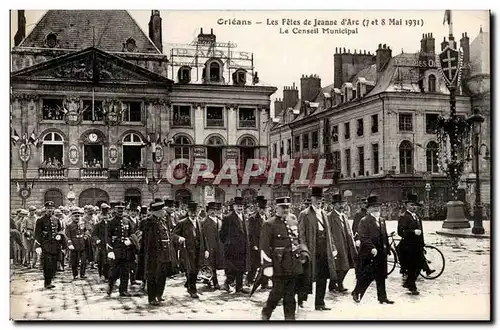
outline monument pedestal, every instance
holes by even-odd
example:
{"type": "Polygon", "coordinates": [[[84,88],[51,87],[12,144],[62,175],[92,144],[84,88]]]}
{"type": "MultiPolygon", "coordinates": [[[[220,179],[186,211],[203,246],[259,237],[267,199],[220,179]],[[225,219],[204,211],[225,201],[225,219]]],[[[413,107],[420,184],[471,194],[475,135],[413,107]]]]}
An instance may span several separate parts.
{"type": "Polygon", "coordinates": [[[470,222],[466,218],[464,212],[464,203],[460,201],[449,201],[447,204],[447,218],[443,223],[442,228],[451,229],[470,228],[470,222]]]}

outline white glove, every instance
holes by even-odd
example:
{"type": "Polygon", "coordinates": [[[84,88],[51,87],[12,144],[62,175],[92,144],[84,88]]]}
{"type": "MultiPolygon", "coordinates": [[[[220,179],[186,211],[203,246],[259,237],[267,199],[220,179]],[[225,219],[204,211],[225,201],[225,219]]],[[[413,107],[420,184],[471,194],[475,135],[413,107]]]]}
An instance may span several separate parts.
{"type": "Polygon", "coordinates": [[[35,249],[36,253],[40,255],[42,253],[42,249],[39,247],[38,247],[35,249]]]}
{"type": "Polygon", "coordinates": [[[263,275],[267,277],[272,277],[273,275],[273,268],[271,267],[265,267],[263,271],[263,275]]]}
{"type": "Polygon", "coordinates": [[[205,251],[205,259],[208,259],[209,257],[209,252],[207,251],[205,251]]]}
{"type": "Polygon", "coordinates": [[[132,244],[129,238],[127,238],[124,240],[124,244],[127,246],[130,246],[132,244]]]}
{"type": "Polygon", "coordinates": [[[60,239],[61,241],[61,235],[57,234],[59,235],[56,235],[55,239],[59,241],[60,239]]]}
{"type": "Polygon", "coordinates": [[[109,252],[107,256],[108,258],[114,260],[115,259],[115,255],[114,252],[109,252]]]}
{"type": "Polygon", "coordinates": [[[414,231],[415,235],[420,236],[422,232],[420,229],[415,229],[414,231]]]}
{"type": "Polygon", "coordinates": [[[256,250],[257,252],[258,248],[257,246],[253,246],[253,250],[256,250]]]}
{"type": "Polygon", "coordinates": [[[185,245],[185,238],[183,237],[179,237],[179,244],[185,245]]]}
{"type": "Polygon", "coordinates": [[[355,243],[356,247],[360,247],[361,245],[361,241],[360,240],[356,240],[355,243]]]}
{"type": "Polygon", "coordinates": [[[372,255],[375,257],[377,255],[377,251],[376,248],[373,248],[371,251],[372,255]]]}
{"type": "Polygon", "coordinates": [[[96,244],[100,244],[101,240],[96,240],[96,244]]]}
{"type": "Polygon", "coordinates": [[[333,257],[336,257],[338,255],[338,251],[336,250],[334,251],[333,252],[333,257]]]}
{"type": "Polygon", "coordinates": [[[73,245],[69,245],[68,247],[70,250],[74,250],[74,246],[73,245]]]}

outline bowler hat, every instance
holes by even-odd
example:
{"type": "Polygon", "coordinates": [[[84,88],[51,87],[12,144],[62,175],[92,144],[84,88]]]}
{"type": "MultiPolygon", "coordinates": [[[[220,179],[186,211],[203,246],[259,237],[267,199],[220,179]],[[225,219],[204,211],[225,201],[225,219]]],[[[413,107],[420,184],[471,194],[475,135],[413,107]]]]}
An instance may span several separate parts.
{"type": "Polygon", "coordinates": [[[257,201],[262,200],[266,199],[265,198],[264,196],[260,195],[256,197],[256,199],[257,201]]]}
{"type": "Polygon", "coordinates": [[[378,196],[374,195],[368,196],[366,204],[367,208],[371,206],[379,206],[380,204],[380,202],[378,200],[378,196]]]}
{"type": "Polygon", "coordinates": [[[344,202],[343,197],[341,193],[337,193],[332,196],[332,202],[335,203],[340,203],[344,202]]]}
{"type": "Polygon", "coordinates": [[[233,203],[233,205],[243,205],[245,204],[243,198],[241,197],[235,197],[233,203]]]}
{"type": "Polygon", "coordinates": [[[405,203],[411,203],[415,204],[419,206],[422,206],[422,204],[418,202],[418,196],[415,194],[409,193],[407,196],[407,201],[406,199],[405,203]]]}
{"type": "Polygon", "coordinates": [[[258,199],[257,202],[259,208],[266,208],[267,206],[267,200],[265,199],[258,199]]]}
{"type": "Polygon", "coordinates": [[[210,210],[215,210],[217,209],[216,204],[218,204],[214,202],[210,202],[207,204],[207,208],[205,209],[210,210]]]}
{"type": "Polygon", "coordinates": [[[198,203],[190,201],[189,203],[188,201],[188,210],[191,211],[197,211],[198,205],[198,203]]]}
{"type": "Polygon", "coordinates": [[[157,211],[161,210],[164,206],[164,204],[163,200],[159,199],[155,199],[154,201],[150,203],[150,210],[153,211],[157,211]]]}
{"type": "Polygon", "coordinates": [[[321,197],[319,198],[323,197],[323,188],[319,187],[312,187],[311,192],[311,196],[314,197],[321,197]]]}

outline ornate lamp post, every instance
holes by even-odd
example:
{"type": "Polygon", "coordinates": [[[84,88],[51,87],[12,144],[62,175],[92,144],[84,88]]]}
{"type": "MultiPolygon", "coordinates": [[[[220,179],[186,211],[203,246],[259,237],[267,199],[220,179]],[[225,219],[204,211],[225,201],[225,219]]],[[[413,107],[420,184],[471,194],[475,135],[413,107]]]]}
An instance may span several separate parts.
{"type": "Polygon", "coordinates": [[[472,229],[472,234],[484,234],[485,232],[482,222],[482,210],[481,197],[480,180],[479,157],[481,154],[481,150],[484,145],[485,149],[485,154],[484,158],[489,160],[489,151],[487,145],[483,143],[484,144],[479,145],[481,132],[481,127],[485,119],[479,112],[479,108],[474,108],[473,114],[467,120],[470,124],[472,128],[473,140],[473,145],[469,146],[468,151],[468,156],[467,160],[471,160],[470,154],[471,147],[474,153],[475,169],[476,176],[475,179],[475,192],[474,221],[474,225],[472,229]]]}

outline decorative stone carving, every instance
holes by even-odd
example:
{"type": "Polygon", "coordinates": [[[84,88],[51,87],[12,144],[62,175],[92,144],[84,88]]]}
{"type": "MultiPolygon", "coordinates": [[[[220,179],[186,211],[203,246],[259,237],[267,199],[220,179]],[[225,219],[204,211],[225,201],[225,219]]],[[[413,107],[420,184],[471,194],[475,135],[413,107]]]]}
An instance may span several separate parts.
{"type": "Polygon", "coordinates": [[[19,156],[21,161],[24,162],[28,162],[31,156],[31,148],[29,144],[24,143],[20,145],[19,150],[19,156]]]}
{"type": "Polygon", "coordinates": [[[105,140],[105,136],[104,135],[101,131],[97,130],[89,130],[83,134],[81,139],[84,144],[104,144],[105,140]]]}
{"type": "Polygon", "coordinates": [[[229,109],[236,110],[238,109],[238,105],[236,104],[228,104],[227,106],[229,109]]]}
{"type": "Polygon", "coordinates": [[[118,149],[115,145],[111,145],[108,150],[108,155],[109,161],[111,164],[115,164],[117,162],[118,158],[118,149]]]}
{"type": "Polygon", "coordinates": [[[115,126],[119,124],[121,122],[122,118],[122,114],[125,109],[126,111],[126,105],[122,102],[118,100],[114,99],[107,99],[103,102],[103,106],[105,115],[105,121],[108,125],[115,126]]]}
{"type": "Polygon", "coordinates": [[[205,107],[205,103],[195,102],[193,104],[194,109],[195,108],[203,108],[205,107]]]}
{"type": "Polygon", "coordinates": [[[75,145],[70,146],[68,153],[69,159],[69,160],[72,165],[76,165],[78,162],[79,158],[79,154],[78,147],[75,145]]]}

